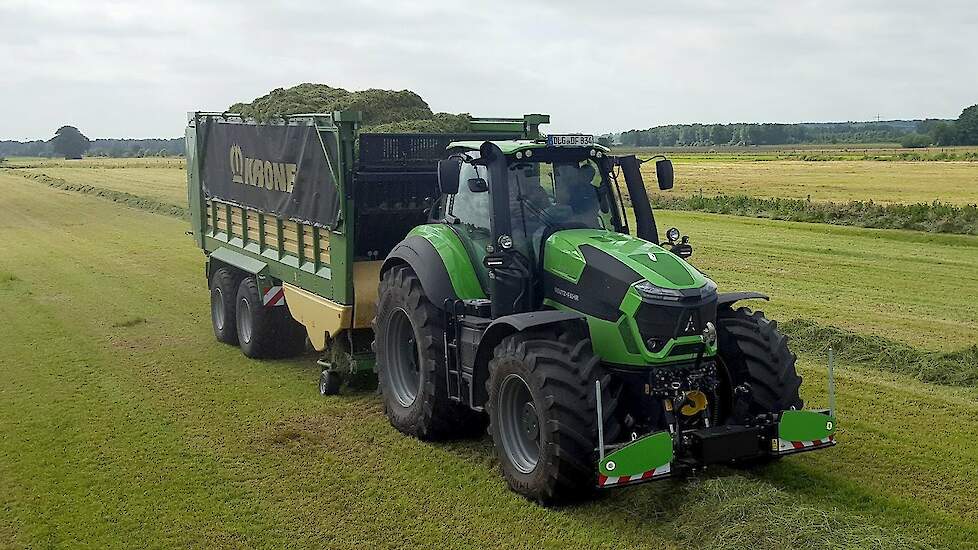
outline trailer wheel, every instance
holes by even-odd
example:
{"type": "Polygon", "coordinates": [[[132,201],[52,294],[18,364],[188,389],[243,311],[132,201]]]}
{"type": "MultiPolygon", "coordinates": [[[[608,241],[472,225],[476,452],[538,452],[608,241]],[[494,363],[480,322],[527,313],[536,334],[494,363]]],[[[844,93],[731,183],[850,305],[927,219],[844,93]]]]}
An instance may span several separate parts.
{"type": "Polygon", "coordinates": [[[763,414],[776,414],[788,409],[801,409],[803,405],[799,392],[802,381],[796,370],[796,355],[789,350],[786,336],[779,330],[776,322],[767,319],[761,311],[752,311],[748,308],[742,307],[735,310],[726,308],[718,312],[718,333],[719,357],[726,372],[725,391],[722,400],[727,402],[724,407],[727,417],[738,414],[752,416],[763,414]],[[747,391],[736,396],[735,389],[739,386],[747,386],[747,391]]]}
{"type": "Polygon", "coordinates": [[[265,308],[273,310],[269,313],[276,319],[274,322],[277,327],[278,336],[276,353],[278,357],[292,357],[303,354],[307,348],[307,332],[304,326],[293,318],[287,306],[278,306],[273,308],[265,308]]]}
{"type": "Polygon", "coordinates": [[[444,340],[443,313],[431,303],[425,295],[417,275],[407,266],[398,266],[384,273],[380,283],[377,314],[373,324],[375,336],[376,371],[386,413],[392,426],[404,433],[424,440],[443,439],[468,436],[481,432],[485,424],[481,417],[467,407],[451,401],[448,395],[444,359],[444,340]]]}
{"type": "Polygon", "coordinates": [[[238,345],[238,339],[236,323],[235,302],[240,275],[228,268],[222,267],[214,272],[210,280],[211,315],[214,332],[217,340],[230,345],[238,345]]]}
{"type": "Polygon", "coordinates": [[[610,376],[603,372],[599,360],[593,353],[590,339],[580,331],[565,325],[544,328],[508,336],[495,348],[487,384],[489,427],[502,472],[510,488],[521,495],[545,505],[591,496],[596,486],[596,470],[598,434],[596,413],[595,380],[602,379],[602,401],[606,443],[616,438],[621,428],[614,415],[618,399],[610,393],[610,376]]]}
{"type": "Polygon", "coordinates": [[[263,305],[256,280],[252,277],[246,277],[241,282],[238,288],[236,303],[236,318],[237,332],[240,348],[247,357],[259,359],[277,356],[276,340],[277,332],[276,328],[275,308],[268,308],[263,305]]]}
{"type": "Polygon", "coordinates": [[[321,396],[337,395],[340,391],[342,383],[342,378],[339,373],[333,372],[334,371],[322,370],[319,383],[319,391],[321,396]]]}

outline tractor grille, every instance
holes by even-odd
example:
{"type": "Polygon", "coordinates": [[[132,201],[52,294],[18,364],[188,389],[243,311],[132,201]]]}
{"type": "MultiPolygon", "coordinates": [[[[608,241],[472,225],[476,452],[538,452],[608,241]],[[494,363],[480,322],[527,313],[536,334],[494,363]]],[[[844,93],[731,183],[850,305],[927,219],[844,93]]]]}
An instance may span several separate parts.
{"type": "Polygon", "coordinates": [[[717,297],[715,294],[706,298],[696,297],[685,298],[678,302],[644,300],[638,309],[635,317],[644,345],[653,353],[660,352],[670,339],[685,336],[693,336],[702,334],[707,322],[715,321],[717,306],[717,297]]]}

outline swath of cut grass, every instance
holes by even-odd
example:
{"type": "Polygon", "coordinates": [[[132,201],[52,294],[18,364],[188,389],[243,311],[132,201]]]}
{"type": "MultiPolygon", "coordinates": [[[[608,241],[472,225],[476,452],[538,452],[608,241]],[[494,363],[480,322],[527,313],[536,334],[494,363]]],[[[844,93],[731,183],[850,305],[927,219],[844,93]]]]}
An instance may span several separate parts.
{"type": "Polygon", "coordinates": [[[672,196],[653,194],[650,198],[654,208],[684,211],[702,211],[712,213],[811,223],[820,223],[882,229],[900,229],[940,233],[978,235],[978,204],[958,206],[935,202],[928,204],[879,204],[872,201],[853,201],[846,203],[808,201],[803,199],[761,198],[744,195],[692,196],[672,196]]]}
{"type": "Polygon", "coordinates": [[[189,212],[187,208],[129,193],[97,187],[92,185],[72,183],[60,178],[54,178],[42,173],[21,174],[27,178],[54,188],[91,195],[130,207],[164,215],[182,218],[189,218],[189,212]]]}
{"type": "Polygon", "coordinates": [[[670,531],[686,547],[739,550],[744,548],[767,549],[797,548],[822,549],[855,548],[863,549],[904,548],[931,548],[931,546],[904,534],[893,532],[851,516],[838,509],[826,509],[799,502],[788,492],[773,485],[737,475],[732,475],[721,478],[710,478],[687,482],[680,493],[683,502],[679,516],[670,521],[670,531]]]}
{"type": "Polygon", "coordinates": [[[791,344],[794,349],[813,354],[825,354],[830,346],[841,361],[911,376],[925,382],[962,386],[978,386],[978,344],[951,352],[922,351],[906,344],[881,337],[868,336],[831,326],[823,326],[809,320],[793,319],[780,325],[783,331],[791,336],[791,344]]]}

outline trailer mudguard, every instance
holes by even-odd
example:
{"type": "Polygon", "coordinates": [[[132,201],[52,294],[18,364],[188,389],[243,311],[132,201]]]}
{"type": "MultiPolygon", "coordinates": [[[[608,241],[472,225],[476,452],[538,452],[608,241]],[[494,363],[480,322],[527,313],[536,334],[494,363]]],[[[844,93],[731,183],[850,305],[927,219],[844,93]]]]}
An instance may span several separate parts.
{"type": "Polygon", "coordinates": [[[487,328],[480,341],[473,367],[472,394],[472,404],[474,408],[481,407],[488,397],[485,389],[488,373],[488,363],[495,347],[508,335],[534,328],[561,323],[580,323],[586,331],[586,317],[582,314],[577,312],[560,310],[545,310],[513,314],[495,319],[487,328]]]}
{"type": "Polygon", "coordinates": [[[455,300],[459,298],[454,289],[451,278],[443,260],[434,245],[426,238],[416,235],[410,235],[394,247],[385,260],[380,272],[381,277],[390,269],[399,264],[408,264],[418,277],[425,294],[434,305],[439,308],[444,308],[446,300],[455,300]]]}
{"type": "Polygon", "coordinates": [[[220,247],[212,252],[208,257],[208,271],[207,275],[209,280],[215,269],[213,265],[214,260],[236,268],[242,271],[256,276],[263,275],[268,266],[265,262],[250,257],[225,247],[220,247]]]}
{"type": "Polygon", "coordinates": [[[770,300],[769,296],[758,292],[748,291],[743,291],[739,292],[719,293],[718,298],[718,308],[726,307],[730,307],[732,304],[742,300],[751,299],[755,299],[770,300]]]}

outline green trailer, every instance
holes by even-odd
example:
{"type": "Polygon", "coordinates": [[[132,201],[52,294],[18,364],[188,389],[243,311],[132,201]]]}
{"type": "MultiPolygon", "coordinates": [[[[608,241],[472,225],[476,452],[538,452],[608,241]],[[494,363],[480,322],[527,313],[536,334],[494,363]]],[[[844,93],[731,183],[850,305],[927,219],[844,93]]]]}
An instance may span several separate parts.
{"type": "Polygon", "coordinates": [[[436,167],[450,141],[460,138],[504,139],[539,137],[539,126],[550,121],[547,115],[528,114],[520,118],[473,118],[471,134],[380,134],[359,132],[360,112],[294,115],[259,124],[231,113],[189,112],[186,132],[188,189],[193,239],[206,255],[205,273],[211,290],[213,327],[219,341],[238,346],[251,358],[283,357],[301,352],[307,340],[314,349],[324,353],[324,385],[335,392],[344,374],[373,371],[371,322],[374,318],[380,267],[388,252],[413,228],[425,222],[429,207],[438,196],[436,167]],[[267,195],[292,195],[301,190],[312,191],[305,209],[291,209],[267,195]],[[329,201],[329,210],[314,207],[329,201]],[[243,282],[247,289],[238,300],[243,282]]]}
{"type": "MultiPolygon", "coordinates": [[[[719,292],[715,283],[686,260],[694,253],[688,239],[672,227],[661,241],[636,156],[616,156],[586,135],[540,135],[546,114],[507,119],[473,119],[471,134],[375,134],[360,132],[357,112],[291,116],[260,124],[226,113],[191,113],[187,133],[188,186],[194,239],[204,252],[215,336],[253,358],[289,356],[312,347],[322,354],[321,394],[337,393],[345,374],[375,371],[391,425],[420,439],[448,439],[485,433],[488,426],[504,477],[513,490],[540,503],[560,502],[603,489],[685,474],[715,464],[756,464],[835,445],[835,411],[803,409],[794,357],[776,323],[737,303],[768,298],[756,292],[719,292]]],[[[672,188],[672,163],[654,158],[659,188],[672,188]]]]}

